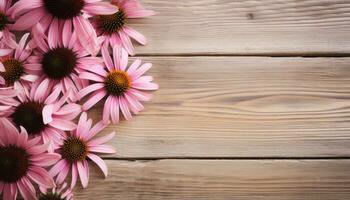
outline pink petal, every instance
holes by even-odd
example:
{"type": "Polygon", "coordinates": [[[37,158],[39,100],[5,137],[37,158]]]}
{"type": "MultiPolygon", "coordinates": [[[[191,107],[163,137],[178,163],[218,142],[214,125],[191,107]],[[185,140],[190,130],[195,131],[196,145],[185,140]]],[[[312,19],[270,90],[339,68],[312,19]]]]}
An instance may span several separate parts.
{"type": "Polygon", "coordinates": [[[89,148],[90,152],[101,153],[112,154],[116,153],[116,152],[113,147],[112,147],[108,145],[100,145],[98,146],[93,146],[89,148]]]}
{"type": "Polygon", "coordinates": [[[90,147],[91,146],[97,146],[105,143],[111,140],[115,136],[115,132],[113,132],[109,134],[99,138],[95,139],[92,140],[88,142],[88,146],[90,147]]]}
{"type": "Polygon", "coordinates": [[[37,166],[46,167],[50,166],[58,162],[61,158],[62,157],[58,154],[54,153],[47,153],[45,154],[41,154],[33,156],[30,159],[33,164],[37,166]]]}
{"type": "Polygon", "coordinates": [[[48,149],[49,144],[47,143],[41,145],[37,145],[28,149],[27,150],[28,153],[33,154],[40,154],[46,152],[48,149]]]}
{"type": "Polygon", "coordinates": [[[157,84],[153,83],[136,83],[132,85],[133,88],[141,90],[155,90],[159,89],[159,86],[157,84]]]}
{"type": "Polygon", "coordinates": [[[92,96],[88,101],[84,103],[82,107],[84,111],[88,110],[103,98],[107,95],[106,91],[102,90],[100,90],[92,94],[92,96]]]}
{"type": "Polygon", "coordinates": [[[87,156],[96,164],[97,164],[102,171],[105,177],[107,177],[108,173],[107,165],[105,163],[100,157],[94,154],[88,154],[87,156]]]}
{"type": "Polygon", "coordinates": [[[106,65],[109,70],[109,71],[113,71],[114,67],[113,63],[108,50],[108,46],[104,46],[103,48],[102,46],[101,53],[102,51],[102,56],[106,65]]]}
{"type": "Polygon", "coordinates": [[[130,66],[127,71],[129,75],[130,73],[130,75],[134,74],[134,73],[141,64],[141,60],[140,59],[136,59],[130,66]]]}
{"type": "Polygon", "coordinates": [[[133,90],[132,88],[128,90],[128,94],[129,94],[135,97],[137,100],[142,101],[149,101],[151,99],[152,95],[148,93],[147,93],[134,89],[133,90]]]}
{"type": "Polygon", "coordinates": [[[85,5],[84,10],[85,11],[90,14],[95,15],[111,15],[117,12],[118,12],[118,10],[117,6],[111,4],[106,2],[95,2],[97,3],[92,3],[85,5]]]}
{"type": "Polygon", "coordinates": [[[77,163],[77,167],[79,175],[83,188],[86,188],[88,185],[89,178],[88,175],[89,172],[87,171],[89,170],[88,165],[86,160],[82,161],[78,161],[77,163]]]}
{"type": "Polygon", "coordinates": [[[54,107],[53,105],[48,105],[44,106],[44,107],[42,111],[43,120],[44,124],[47,124],[53,121],[52,116],[53,111],[54,107]]]}
{"type": "Polygon", "coordinates": [[[49,173],[51,177],[54,177],[64,169],[66,165],[68,165],[67,161],[65,160],[61,160],[53,166],[49,171],[48,173],[49,173]]]}
{"type": "Polygon", "coordinates": [[[45,14],[45,12],[43,8],[37,8],[23,15],[19,18],[17,19],[15,23],[12,27],[12,29],[17,30],[27,30],[38,22],[45,14]]]}
{"type": "Polygon", "coordinates": [[[69,42],[71,38],[72,32],[72,24],[71,20],[66,20],[64,24],[62,35],[63,44],[66,48],[67,47],[69,46],[69,42]]]}
{"type": "Polygon", "coordinates": [[[27,144],[28,136],[28,134],[26,130],[21,126],[20,128],[21,130],[21,134],[19,134],[17,141],[17,145],[18,147],[22,147],[25,148],[27,144]]]}
{"type": "Polygon", "coordinates": [[[72,103],[64,105],[61,109],[60,109],[56,112],[55,113],[55,117],[62,118],[68,120],[72,120],[76,118],[80,113],[82,110],[80,105],[78,104],[72,103]]]}
{"type": "Polygon", "coordinates": [[[122,31],[119,31],[118,33],[123,45],[123,46],[130,55],[135,55],[134,50],[134,48],[130,39],[128,35],[122,31]]]}
{"type": "Polygon", "coordinates": [[[51,48],[56,48],[57,46],[59,35],[59,31],[58,27],[59,29],[58,19],[54,18],[51,23],[50,28],[49,26],[48,39],[48,43],[51,48]]]}
{"type": "Polygon", "coordinates": [[[123,115],[124,116],[126,120],[128,120],[132,119],[132,116],[129,109],[127,105],[128,105],[126,101],[125,103],[125,98],[124,100],[121,96],[119,99],[119,103],[121,111],[122,111],[123,115]]]}
{"type": "Polygon", "coordinates": [[[116,96],[115,98],[113,98],[112,97],[110,106],[111,112],[111,118],[113,123],[116,124],[118,123],[120,119],[119,115],[120,111],[119,100],[116,96]]]}
{"type": "Polygon", "coordinates": [[[97,36],[95,30],[92,26],[90,22],[86,19],[81,16],[80,16],[73,18],[73,24],[76,31],[76,34],[80,37],[77,37],[80,43],[83,44],[87,51],[93,55],[96,55],[98,51],[97,36]]]}
{"type": "Polygon", "coordinates": [[[146,63],[142,65],[135,71],[135,72],[131,74],[133,78],[133,80],[137,79],[138,78],[148,71],[152,66],[152,64],[150,63],[146,63]]]}
{"type": "Polygon", "coordinates": [[[98,82],[103,82],[105,81],[104,77],[102,77],[98,75],[87,72],[82,72],[79,74],[79,78],[93,81],[98,82]]]}
{"type": "Polygon", "coordinates": [[[112,108],[111,107],[111,103],[112,99],[111,101],[112,97],[110,96],[108,97],[107,98],[104,105],[103,114],[103,121],[106,125],[107,124],[109,123],[109,119],[112,108]]]}
{"type": "Polygon", "coordinates": [[[104,84],[100,83],[95,83],[97,84],[93,84],[83,89],[77,94],[76,99],[80,99],[79,100],[81,99],[92,92],[100,89],[104,88],[104,84]]]}
{"type": "Polygon", "coordinates": [[[41,186],[42,186],[46,187],[51,188],[55,186],[54,181],[50,176],[48,172],[42,168],[40,167],[31,166],[31,168],[27,175],[35,182],[41,186]]]}
{"type": "Polygon", "coordinates": [[[128,12],[128,18],[142,18],[155,15],[155,12],[150,10],[134,10],[136,11],[128,12]]]}
{"type": "Polygon", "coordinates": [[[4,200],[16,200],[17,198],[17,191],[16,184],[6,183],[5,184],[3,190],[3,196],[4,200]]]}
{"type": "Polygon", "coordinates": [[[61,119],[54,119],[53,121],[48,124],[51,126],[57,128],[64,131],[71,131],[75,129],[76,129],[76,124],[73,123],[73,122],[61,119]]]}
{"type": "Polygon", "coordinates": [[[9,54],[14,50],[10,49],[0,49],[0,56],[5,56],[9,54]]]}
{"type": "Polygon", "coordinates": [[[77,180],[78,174],[77,164],[75,163],[73,163],[72,166],[72,177],[71,184],[71,188],[74,188],[76,184],[77,180]]]}
{"type": "Polygon", "coordinates": [[[120,69],[123,71],[125,71],[128,63],[128,54],[122,47],[121,52],[121,56],[120,65],[120,69]]]}
{"type": "Polygon", "coordinates": [[[34,100],[41,102],[45,101],[44,100],[44,98],[48,92],[49,83],[49,79],[45,78],[47,79],[43,79],[45,80],[41,82],[39,86],[38,86],[34,95],[34,100]]]}
{"type": "Polygon", "coordinates": [[[66,178],[69,172],[70,166],[71,165],[65,165],[61,171],[59,173],[56,179],[56,181],[58,184],[62,184],[66,178]]]}
{"type": "Polygon", "coordinates": [[[132,28],[127,26],[126,25],[123,29],[124,32],[132,38],[136,40],[138,42],[143,45],[146,45],[147,44],[147,40],[146,40],[145,36],[140,33],[132,28]]]}
{"type": "Polygon", "coordinates": [[[85,141],[86,140],[89,140],[94,137],[97,133],[101,132],[105,127],[106,129],[107,124],[103,123],[103,121],[98,122],[93,128],[92,126],[92,128],[87,135],[84,136],[85,141]]]}
{"type": "Polygon", "coordinates": [[[36,199],[35,193],[34,193],[31,191],[23,180],[22,178],[20,181],[17,181],[17,186],[22,196],[25,200],[32,200],[36,199]]]}
{"type": "Polygon", "coordinates": [[[140,111],[144,109],[143,105],[135,98],[131,95],[130,95],[128,93],[124,94],[124,95],[132,111],[136,114],[140,111]]]}

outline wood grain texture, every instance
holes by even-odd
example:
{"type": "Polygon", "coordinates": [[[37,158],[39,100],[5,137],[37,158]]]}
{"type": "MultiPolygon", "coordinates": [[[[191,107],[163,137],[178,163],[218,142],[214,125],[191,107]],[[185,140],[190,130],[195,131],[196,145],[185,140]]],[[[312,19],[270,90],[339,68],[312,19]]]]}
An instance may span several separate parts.
{"type": "Polygon", "coordinates": [[[161,160],[159,161],[108,161],[110,175],[107,179],[103,179],[100,171],[95,168],[92,171],[89,186],[87,190],[77,190],[76,199],[86,200],[95,199],[113,200],[117,199],[140,200],[159,200],[163,199],[184,200],[229,200],[249,200],[253,199],[264,200],[340,200],[350,199],[350,160],[296,160],[290,161],[282,160],[251,160],[247,161],[221,160],[161,160]]]}
{"type": "MultiPolygon", "coordinates": [[[[145,57],[144,61],[153,62],[154,66],[149,74],[154,76],[155,82],[160,83],[160,90],[156,92],[151,102],[145,104],[145,110],[131,121],[124,121],[118,125],[110,125],[102,134],[117,130],[117,135],[111,143],[116,147],[118,152],[114,157],[142,158],[197,157],[308,157],[350,157],[350,100],[350,58],[280,58],[258,57],[145,57]]],[[[90,116],[96,119],[100,118],[102,109],[100,105],[91,111],[90,116]]]]}
{"type": "Polygon", "coordinates": [[[138,30],[146,35],[149,41],[148,46],[137,48],[136,53],[141,54],[230,54],[245,55],[249,54],[280,55],[321,54],[350,53],[350,0],[238,0],[178,0],[174,1],[154,0],[142,1],[146,7],[157,12],[156,16],[145,19],[130,20],[129,23],[138,30]]]}

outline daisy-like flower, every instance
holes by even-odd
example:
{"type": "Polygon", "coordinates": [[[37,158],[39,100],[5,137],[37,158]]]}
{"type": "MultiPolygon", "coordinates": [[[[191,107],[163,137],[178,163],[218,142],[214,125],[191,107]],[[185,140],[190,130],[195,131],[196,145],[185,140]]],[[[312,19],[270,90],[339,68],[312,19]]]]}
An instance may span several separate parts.
{"type": "Polygon", "coordinates": [[[92,18],[92,22],[97,30],[98,35],[103,35],[105,38],[104,43],[109,43],[112,48],[116,45],[120,45],[124,47],[130,55],[134,55],[134,48],[130,38],[132,38],[144,46],[147,42],[146,38],[140,33],[127,25],[127,20],[134,18],[141,18],[151,16],[155,14],[153,11],[145,9],[138,0],[111,0],[111,3],[115,5],[119,8],[119,11],[111,15],[102,15],[92,18]]]}
{"type": "Polygon", "coordinates": [[[25,87],[29,87],[30,84],[35,81],[38,77],[35,75],[30,74],[30,67],[26,64],[28,64],[27,59],[31,54],[32,51],[29,44],[27,41],[30,33],[26,33],[21,39],[19,43],[14,50],[9,52],[9,54],[0,57],[0,85],[10,87],[14,87],[14,89],[18,89],[18,83],[25,87]]]}
{"type": "Polygon", "coordinates": [[[60,89],[57,87],[52,89],[49,86],[48,80],[41,82],[34,82],[30,90],[23,88],[19,91],[23,91],[18,96],[18,100],[15,105],[6,111],[6,116],[8,120],[18,127],[24,127],[27,131],[30,137],[42,136],[41,137],[44,143],[51,141],[49,150],[53,151],[54,147],[60,143],[63,137],[65,131],[75,130],[76,126],[71,120],[77,117],[81,112],[81,106],[73,103],[66,103],[68,98],[69,92],[62,96],[60,94],[60,89]]]}
{"type": "Polygon", "coordinates": [[[47,153],[48,143],[44,144],[39,144],[41,138],[35,138],[28,141],[28,135],[25,129],[21,126],[21,133],[18,132],[17,128],[7,121],[5,120],[0,120],[0,128],[1,132],[0,137],[0,191],[4,200],[15,200],[19,191],[22,197],[26,200],[31,200],[36,198],[36,192],[33,183],[39,186],[47,187],[51,188],[55,186],[54,180],[44,168],[52,165],[60,159],[60,155],[55,153],[47,153]]]}
{"type": "Polygon", "coordinates": [[[9,13],[8,11],[12,3],[12,0],[1,0],[0,3],[0,41],[4,42],[7,45],[12,48],[15,48],[16,46],[15,38],[14,34],[11,33],[9,28],[11,27],[10,25],[12,22],[11,17],[10,19],[9,13]]]}
{"type": "Polygon", "coordinates": [[[143,76],[152,66],[152,64],[148,63],[141,65],[141,60],[137,58],[127,69],[128,59],[128,54],[124,49],[117,46],[113,47],[113,62],[108,51],[108,49],[105,45],[102,49],[102,55],[107,69],[99,67],[88,69],[89,72],[82,72],[80,75],[81,78],[89,80],[93,82],[91,85],[81,90],[78,94],[76,98],[81,99],[87,95],[92,93],[87,101],[83,105],[83,110],[88,110],[98,102],[107,96],[107,98],[104,104],[103,116],[103,120],[105,123],[109,123],[110,119],[114,124],[119,122],[119,112],[121,111],[124,117],[128,120],[132,118],[131,112],[136,114],[144,108],[140,101],[148,101],[151,97],[151,95],[142,91],[156,90],[158,89],[158,85],[152,82],[154,77],[148,76],[143,76]]]}
{"type": "Polygon", "coordinates": [[[57,151],[63,157],[60,161],[49,170],[49,174],[53,177],[57,176],[56,181],[59,185],[65,180],[70,170],[72,175],[71,184],[72,189],[75,185],[79,176],[82,184],[83,188],[87,187],[89,179],[89,165],[87,160],[88,158],[96,164],[102,171],[106,177],[108,172],[107,167],[105,163],[96,153],[103,153],[112,154],[116,151],[110,146],[104,144],[109,141],[114,137],[115,133],[113,132],[105,136],[98,138],[94,138],[94,136],[107,126],[104,123],[100,122],[91,128],[92,124],[92,120],[87,118],[87,114],[84,112],[80,117],[77,129],[67,134],[57,151]]]}
{"type": "Polygon", "coordinates": [[[63,27],[63,31],[67,31],[67,27],[74,25],[74,28],[79,36],[77,40],[93,54],[97,52],[98,49],[96,45],[98,44],[96,33],[88,19],[88,17],[99,15],[106,15],[115,13],[118,9],[117,7],[107,2],[101,2],[104,0],[19,0],[10,10],[11,16],[14,18],[18,18],[13,26],[13,29],[18,30],[27,30],[35,25],[39,22],[43,27],[44,31],[48,30],[48,33],[53,33],[58,34],[59,27],[63,27]]]}
{"type": "Polygon", "coordinates": [[[30,63],[29,65],[32,70],[32,74],[42,77],[38,80],[48,83],[49,88],[55,85],[61,89],[62,93],[66,93],[68,90],[72,90],[70,99],[81,89],[87,85],[87,81],[79,78],[77,73],[79,73],[87,68],[93,68],[103,62],[101,58],[93,57],[85,50],[77,40],[78,34],[72,30],[71,24],[65,24],[64,31],[61,35],[58,30],[51,32],[47,36],[44,34],[40,25],[36,26],[33,31],[33,38],[37,46],[37,47],[32,56],[28,59],[30,63]]]}
{"type": "Polygon", "coordinates": [[[73,199],[73,193],[71,188],[67,187],[67,183],[63,183],[63,184],[53,188],[51,190],[45,189],[47,188],[40,187],[41,194],[36,198],[39,200],[69,200],[73,199]]]}

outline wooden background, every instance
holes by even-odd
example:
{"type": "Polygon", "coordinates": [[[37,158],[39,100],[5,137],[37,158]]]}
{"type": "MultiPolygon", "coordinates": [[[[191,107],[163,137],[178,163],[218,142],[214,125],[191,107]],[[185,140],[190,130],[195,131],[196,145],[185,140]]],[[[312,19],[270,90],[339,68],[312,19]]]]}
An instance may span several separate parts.
{"type": "MultiPolygon", "coordinates": [[[[155,65],[149,73],[160,86],[152,101],[146,104],[146,109],[133,120],[109,127],[101,134],[117,130],[117,136],[112,142],[119,153],[105,158],[109,168],[109,177],[105,180],[97,167],[92,167],[89,187],[85,190],[77,189],[75,199],[138,200],[168,199],[181,200],[207,199],[212,200],[232,199],[243,200],[306,199],[317,200],[350,199],[350,0],[178,0],[174,1],[154,0],[143,0],[143,5],[157,12],[156,16],[146,19],[129,21],[133,26],[147,36],[149,45],[137,48],[137,56],[155,65]]],[[[101,107],[96,109],[89,115],[97,120],[101,114],[101,107]]]]}

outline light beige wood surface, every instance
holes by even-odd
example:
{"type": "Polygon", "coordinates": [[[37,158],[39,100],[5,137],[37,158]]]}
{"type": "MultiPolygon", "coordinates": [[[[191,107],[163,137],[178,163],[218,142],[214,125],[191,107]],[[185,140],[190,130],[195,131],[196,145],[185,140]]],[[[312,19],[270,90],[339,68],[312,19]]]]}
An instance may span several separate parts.
{"type": "Polygon", "coordinates": [[[136,53],[141,54],[230,54],[245,55],[249,54],[278,55],[289,55],[343,53],[350,54],[350,0],[344,0],[178,0],[174,1],[154,0],[143,1],[145,6],[156,11],[157,15],[147,19],[137,20],[132,20],[133,26],[146,35],[149,41],[148,46],[137,48],[136,53]]]}
{"type": "Polygon", "coordinates": [[[333,200],[345,200],[350,194],[350,161],[346,160],[252,160],[161,160],[157,161],[108,161],[110,176],[106,179],[102,179],[102,173],[95,168],[92,168],[90,183],[88,190],[82,190],[78,189],[77,199],[91,200],[95,199],[114,200],[120,199],[135,200],[161,200],[165,199],[180,200],[250,200],[254,199],[263,200],[318,200],[322,199],[333,200]]]}
{"type": "MultiPolygon", "coordinates": [[[[146,57],[142,60],[155,64],[149,73],[154,76],[155,81],[161,85],[159,91],[155,92],[152,101],[145,104],[145,110],[132,120],[108,127],[104,133],[117,130],[117,137],[112,141],[118,152],[114,157],[140,158],[151,157],[163,158],[176,157],[337,157],[350,156],[350,128],[349,124],[350,94],[350,58],[299,58],[239,57],[146,57]]],[[[92,115],[96,120],[101,116],[102,106],[94,108],[92,115]]]]}
{"type": "MultiPolygon", "coordinates": [[[[117,135],[111,143],[118,150],[116,155],[106,157],[110,176],[105,180],[95,166],[91,168],[90,184],[87,190],[77,189],[75,195],[78,200],[100,199],[113,200],[161,200],[165,199],[182,200],[341,200],[350,199],[350,159],[350,119],[350,56],[350,39],[350,0],[178,0],[174,1],[148,0],[142,2],[148,8],[156,11],[157,15],[147,19],[129,20],[130,24],[145,35],[150,43],[146,46],[136,48],[136,52],[143,60],[154,64],[150,74],[160,86],[152,101],[145,104],[145,110],[131,121],[109,126],[101,135],[117,130],[117,135]],[[306,58],[302,55],[323,57],[306,58]],[[287,57],[272,57],[268,56],[291,56],[287,57]]],[[[97,120],[101,115],[101,105],[92,110],[89,116],[97,120]]]]}

